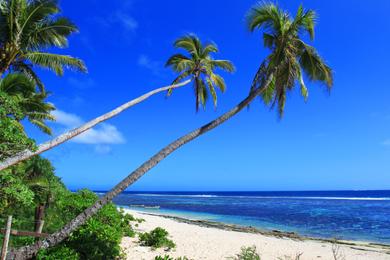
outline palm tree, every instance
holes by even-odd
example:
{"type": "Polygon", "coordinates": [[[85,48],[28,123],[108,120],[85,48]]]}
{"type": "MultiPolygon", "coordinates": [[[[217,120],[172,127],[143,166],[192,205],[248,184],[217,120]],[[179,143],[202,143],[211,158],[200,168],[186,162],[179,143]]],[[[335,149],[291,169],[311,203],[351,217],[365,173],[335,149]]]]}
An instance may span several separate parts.
{"type": "MultiPolygon", "coordinates": [[[[268,35],[271,31],[275,40],[271,43],[267,40],[267,46],[272,52],[262,64],[254,79],[250,93],[244,100],[220,117],[185,135],[166,146],[134,171],[108,192],[93,205],[83,212],[57,232],[33,245],[20,248],[11,252],[9,256],[24,259],[32,256],[37,253],[40,248],[47,248],[56,245],[68,237],[70,233],[82,225],[115,197],[136,181],[165,158],[180,147],[222,124],[246,107],[257,97],[262,97],[265,101],[270,100],[278,104],[279,114],[283,114],[284,108],[283,94],[292,89],[291,80],[298,81],[302,88],[301,77],[297,72],[297,68],[290,66],[286,66],[286,62],[298,61],[299,65],[306,74],[309,80],[316,80],[325,83],[329,90],[332,85],[332,73],[330,69],[322,60],[313,47],[308,45],[300,38],[303,32],[308,32],[314,37],[314,23],[315,15],[313,11],[305,11],[301,6],[293,19],[287,12],[272,4],[255,5],[249,12],[248,19],[249,29],[265,29],[268,35]],[[296,48],[301,48],[290,53],[293,42],[296,48]],[[289,74],[287,75],[281,74],[281,70],[289,74]],[[308,17],[309,13],[311,18],[302,19],[302,17],[308,17]],[[279,31],[275,28],[284,28],[279,31]],[[276,76],[282,77],[282,79],[276,78],[276,76]],[[314,59],[309,61],[305,58],[314,59]],[[253,28],[251,24],[256,24],[253,28]]],[[[269,38],[265,34],[264,39],[269,38]]]]}
{"type": "Polygon", "coordinates": [[[17,73],[14,74],[8,74],[2,79],[0,79],[0,91],[6,94],[11,97],[16,97],[22,115],[18,116],[16,119],[19,121],[26,119],[47,134],[51,134],[51,130],[46,123],[47,120],[51,121],[55,120],[51,113],[55,108],[52,104],[45,101],[48,95],[46,92],[40,93],[35,92],[35,81],[29,78],[23,74],[17,73]]]}
{"type": "Polygon", "coordinates": [[[66,132],[53,139],[38,146],[34,151],[30,150],[26,150],[19,152],[16,154],[12,153],[12,157],[7,156],[5,160],[0,163],[0,171],[5,169],[20,162],[24,161],[34,156],[38,155],[59,145],[79,135],[92,128],[100,123],[108,120],[116,116],[131,107],[143,101],[156,94],[178,88],[188,85],[193,79],[189,79],[187,80],[176,84],[163,87],[153,90],[116,108],[111,111],[96,118],[86,123],[81,126],[66,132]]]}
{"type": "Polygon", "coordinates": [[[172,85],[156,89],[122,105],[115,109],[103,115],[98,117],[79,127],[63,134],[57,137],[52,140],[42,144],[34,151],[26,150],[11,157],[0,163],[0,171],[27,159],[40,154],[61,144],[90,129],[98,124],[118,115],[125,110],[145,100],[151,96],[164,91],[168,91],[169,96],[174,89],[184,86],[194,80],[194,85],[196,96],[196,108],[198,108],[200,100],[204,106],[207,95],[206,84],[210,92],[213,97],[214,105],[217,106],[217,98],[214,86],[217,86],[220,90],[224,91],[226,87],[224,80],[221,76],[215,73],[215,69],[221,69],[230,72],[234,72],[234,66],[229,60],[213,60],[209,53],[218,52],[218,49],[214,43],[209,43],[203,47],[199,38],[194,35],[188,35],[178,39],[174,44],[175,47],[187,50],[190,54],[189,58],[181,54],[175,54],[167,61],[166,65],[171,67],[180,75],[173,81],[172,85]],[[187,81],[179,82],[188,77],[187,81]],[[202,91],[196,91],[199,87],[202,91]],[[196,55],[191,53],[198,53],[196,55]]]}
{"type": "Polygon", "coordinates": [[[52,184],[52,180],[54,176],[54,168],[51,164],[49,160],[48,160],[38,156],[32,158],[26,163],[25,170],[24,181],[34,193],[34,199],[36,204],[35,213],[35,231],[38,231],[41,227],[41,223],[44,219],[45,209],[48,208],[53,199],[53,193],[51,189],[52,184]]]}
{"type": "MultiPolygon", "coordinates": [[[[200,102],[204,108],[209,95],[207,89],[208,89],[212,96],[215,108],[217,105],[217,95],[215,89],[215,87],[219,88],[223,93],[225,91],[226,87],[224,80],[221,76],[215,73],[215,69],[221,69],[230,72],[234,72],[234,66],[229,60],[215,60],[210,55],[218,52],[217,46],[213,43],[202,44],[199,38],[195,35],[186,35],[175,41],[174,46],[185,50],[190,55],[176,54],[169,58],[166,64],[167,67],[171,67],[176,72],[180,74],[172,83],[176,84],[185,78],[192,76],[193,78],[194,89],[196,101],[196,111],[198,111],[200,102]]],[[[170,95],[172,91],[170,89],[169,94],[170,95]]]]}
{"type": "Polygon", "coordinates": [[[330,92],[333,82],[332,71],[326,63],[325,63],[313,47],[304,42],[300,37],[302,33],[307,33],[312,41],[314,38],[314,30],[316,18],[315,12],[311,10],[306,10],[300,5],[294,19],[291,18],[290,14],[282,10],[277,6],[273,4],[257,4],[247,14],[248,29],[252,32],[258,29],[263,29],[263,43],[271,52],[261,65],[256,74],[252,84],[251,92],[262,86],[272,71],[273,79],[270,85],[265,89],[261,95],[263,101],[272,106],[277,105],[279,115],[283,116],[285,105],[287,92],[293,90],[297,83],[300,87],[302,95],[306,101],[308,97],[308,90],[305,84],[303,75],[305,73],[309,80],[323,82],[330,92]]]}
{"type": "Polygon", "coordinates": [[[23,73],[35,80],[43,92],[43,84],[39,78],[33,70],[33,66],[37,66],[54,71],[58,75],[62,75],[65,68],[86,72],[86,68],[83,62],[79,59],[66,55],[61,55],[43,51],[52,47],[63,48],[68,45],[68,36],[77,31],[77,27],[68,19],[57,15],[60,11],[57,0],[0,0],[0,77],[9,70],[23,73]]]}

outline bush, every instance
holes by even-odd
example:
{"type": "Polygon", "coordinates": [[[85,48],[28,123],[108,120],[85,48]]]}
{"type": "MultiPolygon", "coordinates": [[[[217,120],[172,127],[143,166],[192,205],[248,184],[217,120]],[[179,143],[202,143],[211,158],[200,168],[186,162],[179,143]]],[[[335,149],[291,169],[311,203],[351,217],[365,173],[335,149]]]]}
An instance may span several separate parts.
{"type": "Polygon", "coordinates": [[[168,232],[164,229],[160,227],[156,228],[150,232],[142,233],[139,235],[139,239],[141,243],[142,246],[149,246],[155,248],[166,247],[170,249],[170,248],[174,248],[176,246],[174,242],[166,237],[168,236],[168,232]]]}
{"type": "Polygon", "coordinates": [[[260,260],[260,256],[259,255],[256,251],[256,247],[254,246],[250,247],[242,247],[240,253],[238,254],[234,257],[231,259],[238,260],[260,260]]]}
{"type": "MultiPolygon", "coordinates": [[[[134,217],[123,212],[119,212],[114,204],[109,203],[100,210],[94,217],[90,219],[70,236],[61,246],[73,250],[77,253],[78,257],[73,259],[115,259],[121,256],[121,252],[120,243],[123,236],[134,236],[135,234],[131,226],[131,221],[133,221],[134,217]]],[[[75,193],[70,193],[58,203],[56,211],[62,215],[63,225],[73,218],[95,202],[98,197],[92,191],[86,190],[82,190],[75,193]]],[[[56,254],[56,248],[50,251],[51,254],[56,254]]],[[[45,255],[48,254],[44,252],[41,254],[45,255]]]]}
{"type": "Polygon", "coordinates": [[[163,256],[157,256],[153,259],[156,260],[190,260],[186,257],[183,257],[175,258],[168,256],[170,255],[167,255],[163,256]]]}
{"type": "Polygon", "coordinates": [[[39,252],[37,256],[37,260],[59,260],[57,259],[66,260],[76,260],[80,259],[78,253],[74,250],[70,248],[63,246],[59,246],[48,250],[43,251],[43,250],[39,252]]]}

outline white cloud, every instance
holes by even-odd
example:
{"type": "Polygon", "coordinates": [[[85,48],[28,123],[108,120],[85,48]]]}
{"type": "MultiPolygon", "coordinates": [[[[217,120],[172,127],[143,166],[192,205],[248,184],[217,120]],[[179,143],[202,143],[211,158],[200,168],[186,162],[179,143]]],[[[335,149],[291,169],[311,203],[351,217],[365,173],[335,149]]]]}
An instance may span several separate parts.
{"type": "Polygon", "coordinates": [[[125,140],[123,136],[114,125],[106,124],[103,123],[99,128],[95,129],[91,129],[80,135],[74,138],[74,142],[86,144],[121,144],[125,142],[125,140]]]}
{"type": "Polygon", "coordinates": [[[116,22],[122,25],[122,26],[126,31],[135,32],[138,27],[138,22],[131,16],[121,11],[118,11],[113,17],[112,19],[114,23],[116,22]]]}
{"type": "Polygon", "coordinates": [[[162,71],[160,70],[164,67],[163,66],[160,62],[151,60],[147,55],[140,55],[137,62],[139,66],[145,68],[149,70],[156,76],[160,76],[162,75],[162,71]]]}
{"type": "Polygon", "coordinates": [[[388,140],[385,140],[382,144],[386,146],[390,146],[390,139],[386,139],[388,140]]]}
{"type": "Polygon", "coordinates": [[[81,118],[76,115],[64,112],[65,111],[58,110],[56,110],[52,112],[52,114],[56,119],[56,123],[60,124],[69,128],[72,128],[81,125],[83,122],[81,118]]]}
{"type": "Polygon", "coordinates": [[[123,8],[120,8],[122,9],[105,15],[103,16],[99,16],[92,19],[94,23],[99,25],[106,30],[109,30],[113,28],[113,27],[122,29],[125,33],[135,33],[138,28],[138,23],[134,17],[130,15],[128,10],[123,10],[123,8]]]}
{"type": "Polygon", "coordinates": [[[95,148],[95,152],[99,154],[104,154],[102,155],[108,154],[112,151],[111,147],[107,145],[96,145],[95,148]]]}
{"type": "MultiPolygon", "coordinates": [[[[125,143],[125,139],[121,132],[114,125],[106,123],[102,123],[96,127],[87,131],[71,140],[76,143],[94,145],[96,145],[95,150],[100,153],[104,150],[106,154],[109,152],[108,149],[112,149],[106,145],[115,144],[120,144],[125,143]],[[105,146],[96,147],[100,145],[104,145],[105,146]]],[[[84,122],[79,116],[59,110],[56,110],[52,112],[56,119],[56,123],[62,126],[67,130],[77,127],[81,126],[84,122]]]]}

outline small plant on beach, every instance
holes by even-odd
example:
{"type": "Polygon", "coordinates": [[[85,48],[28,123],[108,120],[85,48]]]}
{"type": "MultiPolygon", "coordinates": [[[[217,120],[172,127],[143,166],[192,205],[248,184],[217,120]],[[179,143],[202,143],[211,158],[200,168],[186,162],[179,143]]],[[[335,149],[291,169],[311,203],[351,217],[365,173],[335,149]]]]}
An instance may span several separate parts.
{"type": "Polygon", "coordinates": [[[261,259],[259,254],[257,253],[256,246],[252,246],[250,247],[242,247],[240,253],[235,256],[230,259],[237,260],[259,260],[261,259]]]}
{"type": "Polygon", "coordinates": [[[153,259],[156,260],[189,260],[189,258],[185,257],[186,256],[182,257],[175,258],[168,256],[170,255],[167,255],[163,256],[157,256],[153,259]]]}
{"type": "Polygon", "coordinates": [[[286,255],[282,257],[279,257],[276,259],[281,260],[300,260],[302,255],[304,254],[302,253],[298,253],[294,256],[288,256],[286,255]]]}
{"type": "Polygon", "coordinates": [[[139,240],[141,245],[144,246],[149,246],[153,248],[157,248],[166,247],[170,249],[175,247],[176,246],[174,242],[172,240],[168,239],[168,235],[169,233],[164,229],[160,227],[158,227],[153,230],[149,232],[141,233],[139,236],[139,240]]]}
{"type": "Polygon", "coordinates": [[[344,253],[339,244],[337,244],[337,240],[335,240],[332,245],[332,255],[334,260],[346,260],[345,254],[344,253]]]}

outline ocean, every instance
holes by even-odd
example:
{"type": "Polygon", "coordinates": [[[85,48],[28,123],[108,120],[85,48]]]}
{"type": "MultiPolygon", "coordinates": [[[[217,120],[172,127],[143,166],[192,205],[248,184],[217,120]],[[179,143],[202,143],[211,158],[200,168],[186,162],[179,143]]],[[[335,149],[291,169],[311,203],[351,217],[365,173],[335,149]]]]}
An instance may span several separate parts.
{"type": "Polygon", "coordinates": [[[309,191],[277,192],[125,192],[114,199],[114,204],[138,210],[160,214],[165,214],[189,218],[214,221],[245,226],[251,226],[267,230],[277,230],[297,233],[301,235],[320,238],[332,238],[390,244],[390,190],[385,191],[309,191]]]}

